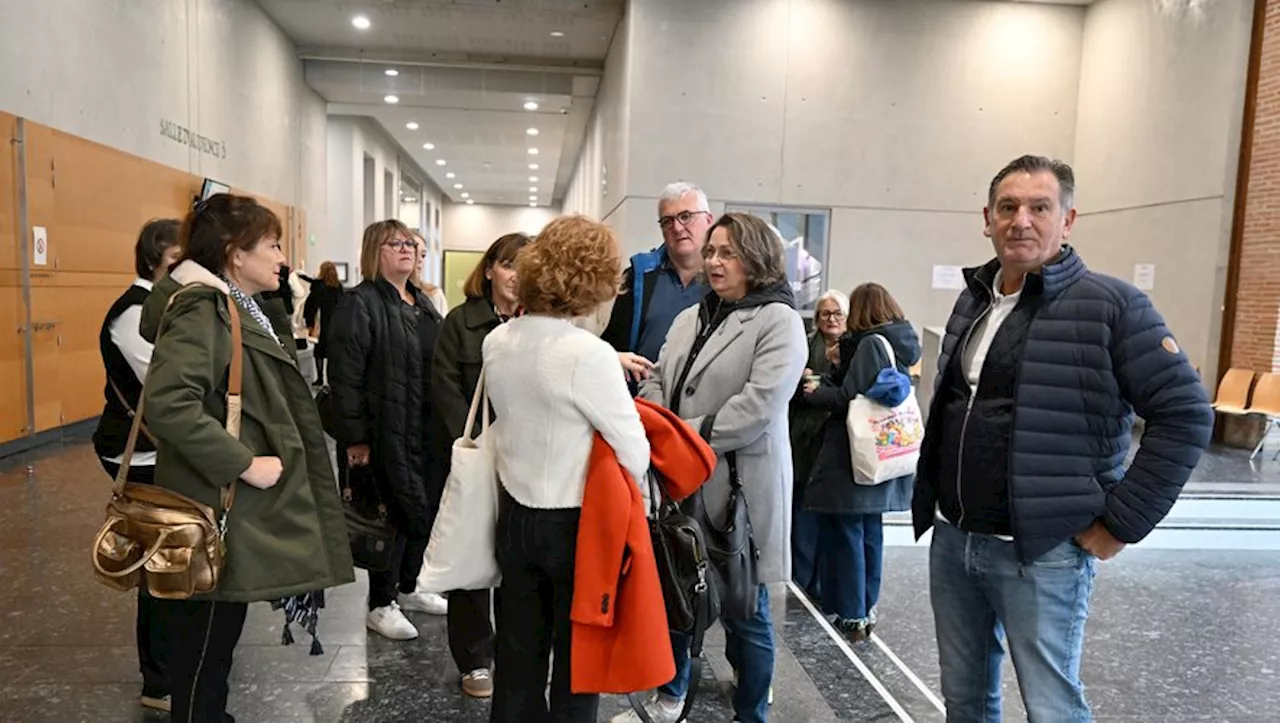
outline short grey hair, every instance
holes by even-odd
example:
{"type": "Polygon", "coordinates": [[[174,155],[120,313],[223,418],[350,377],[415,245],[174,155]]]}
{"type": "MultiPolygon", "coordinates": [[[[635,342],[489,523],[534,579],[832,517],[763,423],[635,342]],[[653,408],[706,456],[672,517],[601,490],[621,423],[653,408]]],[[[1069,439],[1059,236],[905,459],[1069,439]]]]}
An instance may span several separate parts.
{"type": "Polygon", "coordinates": [[[1073,170],[1070,165],[1062,161],[1042,156],[1024,155],[1012,161],[996,174],[989,187],[988,200],[988,208],[993,208],[998,187],[1005,178],[1014,173],[1024,173],[1033,174],[1041,172],[1051,172],[1060,184],[1060,204],[1064,212],[1074,207],[1075,180],[1073,170]]]}
{"type": "Polygon", "coordinates": [[[823,293],[815,302],[814,307],[815,311],[826,301],[834,301],[843,315],[847,318],[849,311],[849,297],[840,291],[835,289],[830,289],[823,293]]]}
{"type": "Polygon", "coordinates": [[[663,204],[675,202],[689,194],[694,194],[697,202],[697,210],[710,213],[709,203],[706,195],[701,188],[694,184],[682,181],[672,183],[666,186],[659,197],[658,202],[659,214],[663,204]]]}

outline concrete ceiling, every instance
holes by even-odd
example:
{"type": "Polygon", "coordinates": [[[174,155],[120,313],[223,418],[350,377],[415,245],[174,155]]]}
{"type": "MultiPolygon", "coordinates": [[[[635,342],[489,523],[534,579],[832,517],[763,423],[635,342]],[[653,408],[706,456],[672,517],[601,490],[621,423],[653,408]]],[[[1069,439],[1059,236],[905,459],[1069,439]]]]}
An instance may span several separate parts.
{"type": "Polygon", "coordinates": [[[455,202],[463,202],[465,192],[477,203],[528,204],[532,194],[542,206],[562,198],[581,145],[612,35],[624,14],[625,0],[365,0],[359,3],[330,0],[257,0],[297,45],[308,83],[329,103],[329,114],[366,116],[376,120],[455,202]],[[358,15],[369,19],[369,29],[359,30],[351,22],[358,15]],[[536,112],[524,109],[528,101],[539,104],[536,112]],[[389,94],[399,99],[395,104],[385,102],[389,94]]]}

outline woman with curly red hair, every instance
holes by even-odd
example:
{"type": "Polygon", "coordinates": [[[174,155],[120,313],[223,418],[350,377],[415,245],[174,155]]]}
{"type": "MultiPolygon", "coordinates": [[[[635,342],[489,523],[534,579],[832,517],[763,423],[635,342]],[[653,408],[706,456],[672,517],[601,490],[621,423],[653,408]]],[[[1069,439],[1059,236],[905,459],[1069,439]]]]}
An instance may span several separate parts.
{"type": "Polygon", "coordinates": [[[482,343],[485,382],[496,420],[492,428],[502,491],[496,553],[502,576],[495,664],[497,671],[491,721],[512,723],[537,720],[592,723],[597,720],[598,696],[570,693],[570,618],[578,527],[589,457],[596,431],[613,447],[619,461],[635,480],[644,480],[649,464],[649,445],[615,350],[598,337],[608,320],[621,278],[621,261],[616,237],[607,227],[575,215],[554,220],[516,258],[517,289],[526,314],[493,329],[482,343]],[[546,694],[548,662],[554,652],[549,710],[546,694]]]}

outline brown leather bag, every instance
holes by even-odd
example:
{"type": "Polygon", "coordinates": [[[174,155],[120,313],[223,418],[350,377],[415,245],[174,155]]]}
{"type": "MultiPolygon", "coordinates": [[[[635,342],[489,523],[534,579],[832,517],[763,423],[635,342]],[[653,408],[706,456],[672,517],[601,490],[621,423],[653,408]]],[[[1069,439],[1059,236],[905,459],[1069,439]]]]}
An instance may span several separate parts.
{"type": "MultiPolygon", "coordinates": [[[[106,519],[93,544],[93,563],[98,581],[114,589],[128,591],[145,583],[152,597],[167,599],[185,599],[215,590],[220,580],[225,559],[226,519],[234,501],[236,482],[223,489],[219,513],[208,506],[160,486],[126,482],[143,416],[144,401],[140,396],[127,444],[106,511],[106,519]]],[[[240,316],[235,301],[227,297],[232,340],[228,388],[226,430],[233,437],[239,437],[241,409],[242,351],[240,316]]],[[[190,285],[175,293],[169,303],[181,293],[195,285],[190,285]]]]}

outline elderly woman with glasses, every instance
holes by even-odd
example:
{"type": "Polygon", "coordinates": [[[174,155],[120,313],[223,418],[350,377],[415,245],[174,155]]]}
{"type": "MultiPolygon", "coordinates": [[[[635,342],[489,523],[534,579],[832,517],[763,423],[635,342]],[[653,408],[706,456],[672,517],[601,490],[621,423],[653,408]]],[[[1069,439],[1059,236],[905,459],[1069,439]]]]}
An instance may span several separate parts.
{"type": "Polygon", "coordinates": [[[828,290],[816,301],[813,332],[809,335],[808,358],[802,379],[791,402],[789,420],[794,484],[792,518],[792,579],[815,601],[820,599],[818,535],[817,519],[814,513],[805,511],[802,506],[807,482],[823,440],[823,428],[830,414],[828,410],[816,408],[806,403],[806,387],[815,388],[822,377],[831,371],[833,362],[838,362],[840,338],[844,335],[849,301],[845,294],[837,290],[828,290]]]}
{"type": "Polygon", "coordinates": [[[448,607],[442,596],[415,591],[443,482],[433,456],[430,385],[434,347],[444,319],[412,277],[418,260],[418,244],[412,231],[398,220],[388,220],[372,224],[365,230],[361,257],[362,283],[342,297],[334,316],[329,378],[339,414],[337,433],[340,469],[358,495],[375,495],[385,505],[398,534],[388,570],[370,571],[367,628],[392,640],[408,640],[418,637],[418,630],[402,611],[444,615],[448,607]]]}

